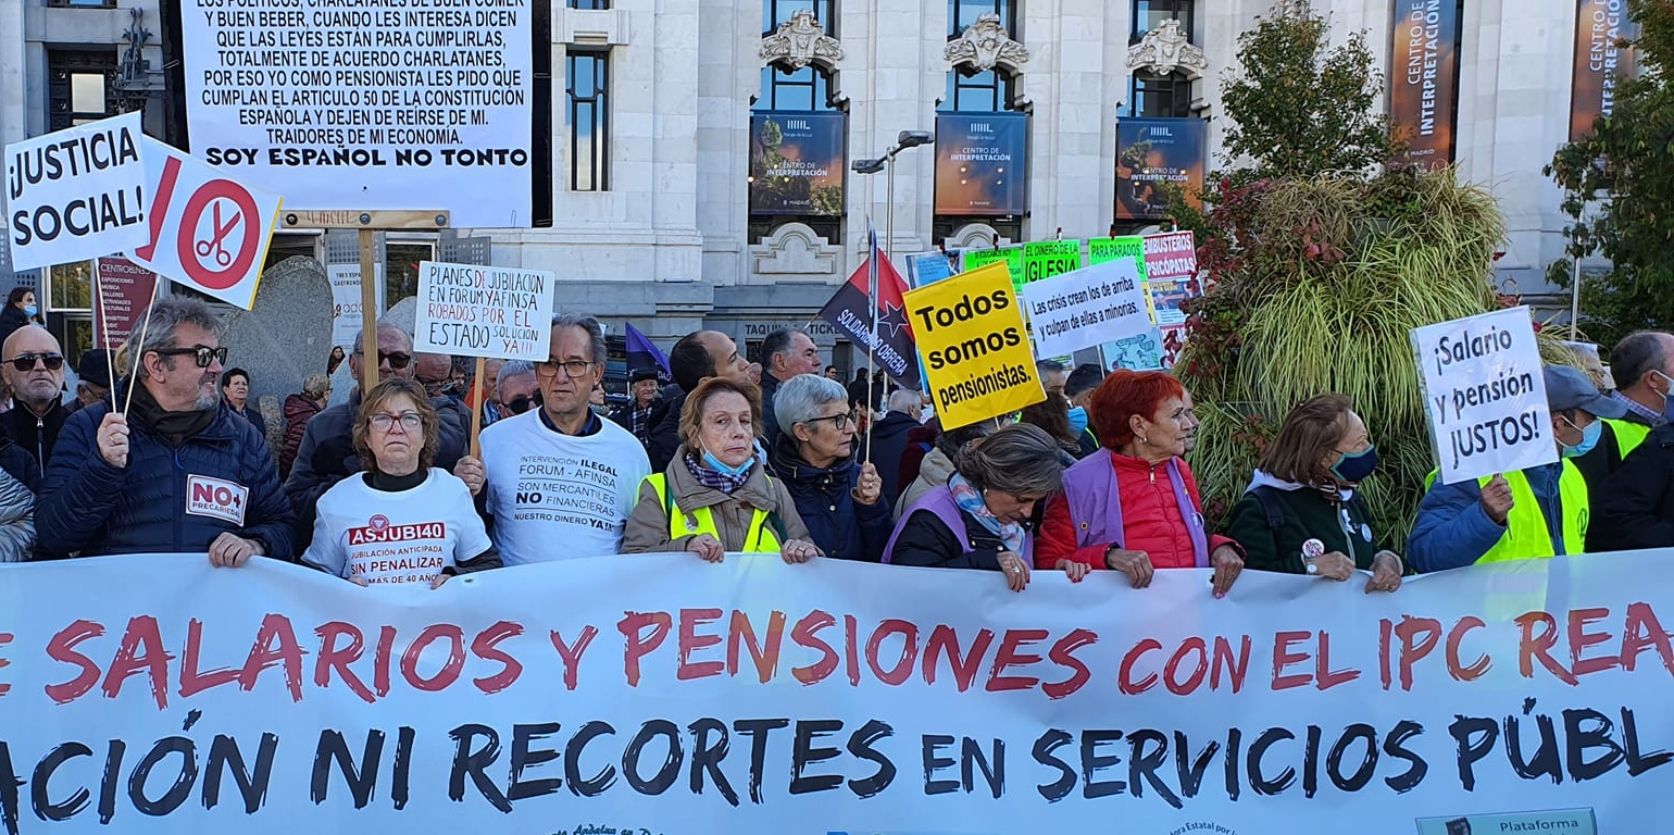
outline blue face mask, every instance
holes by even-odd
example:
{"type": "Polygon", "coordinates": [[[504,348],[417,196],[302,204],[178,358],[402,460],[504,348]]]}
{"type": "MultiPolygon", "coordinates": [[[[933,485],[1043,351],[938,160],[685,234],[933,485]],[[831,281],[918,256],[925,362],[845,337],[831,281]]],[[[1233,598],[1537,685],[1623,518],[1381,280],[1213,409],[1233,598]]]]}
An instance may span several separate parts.
{"type": "MultiPolygon", "coordinates": [[[[1576,445],[1564,445],[1562,449],[1562,457],[1567,458],[1578,458],[1586,455],[1594,449],[1601,438],[1603,421],[1596,419],[1584,430],[1580,430],[1583,439],[1576,445]]],[[[1571,428],[1575,428],[1574,424],[1564,418],[1571,428]]]]}
{"type": "Polygon", "coordinates": [[[1346,485],[1357,485],[1370,476],[1377,468],[1379,461],[1375,446],[1368,446],[1365,450],[1357,453],[1342,453],[1337,463],[1332,468],[1332,472],[1346,485]]]}
{"type": "Polygon", "coordinates": [[[1070,409],[1068,415],[1070,425],[1074,433],[1079,437],[1087,428],[1089,421],[1088,415],[1084,407],[1078,406],[1070,409]]]}
{"type": "Polygon", "coordinates": [[[754,456],[747,458],[743,463],[735,467],[725,463],[706,449],[702,457],[704,464],[711,469],[728,476],[736,477],[741,476],[748,472],[755,462],[754,456]]]}
{"type": "Polygon", "coordinates": [[[38,308],[34,304],[23,307],[27,317],[35,317],[38,313],[38,308]]]}

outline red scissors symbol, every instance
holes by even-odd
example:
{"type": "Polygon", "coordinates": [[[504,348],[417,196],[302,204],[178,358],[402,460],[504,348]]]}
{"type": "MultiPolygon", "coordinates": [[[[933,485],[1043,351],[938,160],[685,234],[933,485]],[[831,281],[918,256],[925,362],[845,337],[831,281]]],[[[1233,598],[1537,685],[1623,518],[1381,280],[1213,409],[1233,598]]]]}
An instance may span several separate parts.
{"type": "Polygon", "coordinates": [[[232,256],[223,245],[223,241],[238,226],[242,215],[236,213],[224,226],[222,222],[221,202],[217,201],[212,208],[212,238],[205,240],[199,240],[194,248],[199,257],[208,257],[213,253],[214,262],[221,267],[228,267],[232,261],[232,256]]]}

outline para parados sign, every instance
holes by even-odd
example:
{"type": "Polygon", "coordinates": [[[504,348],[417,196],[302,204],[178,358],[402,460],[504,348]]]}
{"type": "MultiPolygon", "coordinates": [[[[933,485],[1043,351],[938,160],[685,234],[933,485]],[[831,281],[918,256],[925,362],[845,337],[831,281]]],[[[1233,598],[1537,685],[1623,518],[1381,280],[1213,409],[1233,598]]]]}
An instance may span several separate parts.
{"type": "Polygon", "coordinates": [[[1517,307],[1415,329],[1411,333],[1442,482],[1449,484],[1552,463],[1558,460],[1538,348],[1528,307],[1517,307]]]}
{"type": "Polygon", "coordinates": [[[907,293],[905,299],[943,429],[954,428],[997,415],[1006,414],[1045,399],[1045,394],[1037,375],[1024,324],[1006,265],[1001,261],[907,293]]]}

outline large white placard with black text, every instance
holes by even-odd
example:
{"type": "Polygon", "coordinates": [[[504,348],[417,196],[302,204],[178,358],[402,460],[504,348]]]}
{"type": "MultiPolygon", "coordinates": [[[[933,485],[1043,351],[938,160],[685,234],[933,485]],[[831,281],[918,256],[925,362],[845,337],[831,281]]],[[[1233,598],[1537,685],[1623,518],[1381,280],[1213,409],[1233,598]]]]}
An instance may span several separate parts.
{"type": "Polygon", "coordinates": [[[189,136],[193,154],[247,182],[284,195],[287,205],[305,209],[446,209],[454,226],[513,227],[531,225],[533,140],[532,3],[522,0],[182,0],[182,15],[189,136]]]}
{"type": "Polygon", "coordinates": [[[1664,833],[1674,776],[1673,647],[1674,554],[1664,551],[1500,563],[1414,578],[1393,594],[1365,594],[1363,576],[1344,582],[1247,570],[1224,600],[1211,596],[1206,569],[1162,571],[1147,590],[1105,570],[1072,585],[1061,572],[1038,571],[1023,593],[1008,592],[997,572],[897,567],[828,560],[788,566],[775,555],[731,555],[715,566],[688,554],[584,557],[453,578],[440,588],[361,587],[316,571],[260,559],[241,569],[213,569],[202,554],[153,554],[0,567],[0,833],[514,833],[582,835],[829,835],[833,833],[1352,833],[1366,835],[1664,833]]]}

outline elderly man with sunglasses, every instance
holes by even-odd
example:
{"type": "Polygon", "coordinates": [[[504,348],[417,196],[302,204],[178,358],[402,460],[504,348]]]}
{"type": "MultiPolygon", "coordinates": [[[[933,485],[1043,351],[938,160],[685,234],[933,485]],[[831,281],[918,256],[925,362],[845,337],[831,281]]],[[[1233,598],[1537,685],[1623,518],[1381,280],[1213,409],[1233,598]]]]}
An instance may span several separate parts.
{"type": "MultiPolygon", "coordinates": [[[[298,518],[298,554],[305,550],[312,536],[318,498],[341,479],[364,470],[353,445],[352,429],[361,404],[364,361],[361,336],[357,334],[348,360],[355,387],[347,403],[325,409],[307,422],[303,438],[283,488],[298,518]]],[[[435,397],[431,401],[440,418],[439,445],[433,465],[451,471],[465,454],[471,419],[462,402],[452,397],[435,397]]],[[[411,337],[403,328],[390,323],[379,323],[376,330],[378,379],[414,379],[416,368],[411,337]]]]}
{"type": "Polygon", "coordinates": [[[132,402],[127,413],[104,401],[77,411],[66,423],[44,479],[36,509],[37,552],[45,557],[155,552],[205,552],[216,567],[237,567],[256,555],[289,560],[292,556],[294,516],[283,495],[267,440],[223,404],[217,388],[228,351],[219,345],[222,324],[201,301],[172,298],[157,301],[150,309],[148,327],[135,330],[127,345],[134,371],[113,398],[118,405],[132,402]]]}
{"type": "Polygon", "coordinates": [[[13,407],[0,418],[0,432],[34,460],[38,472],[46,471],[60,432],[70,412],[63,403],[65,360],[57,340],[45,329],[37,325],[27,325],[17,329],[0,344],[0,375],[13,392],[13,407]]]}

